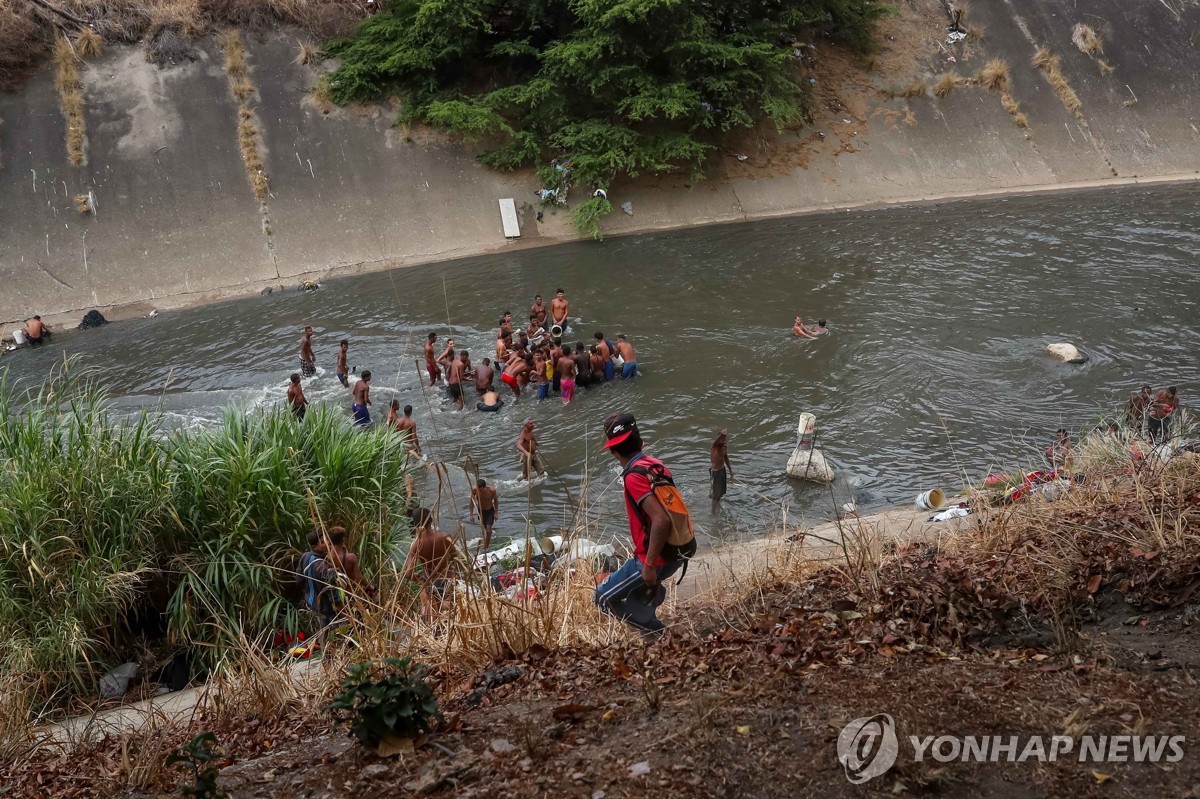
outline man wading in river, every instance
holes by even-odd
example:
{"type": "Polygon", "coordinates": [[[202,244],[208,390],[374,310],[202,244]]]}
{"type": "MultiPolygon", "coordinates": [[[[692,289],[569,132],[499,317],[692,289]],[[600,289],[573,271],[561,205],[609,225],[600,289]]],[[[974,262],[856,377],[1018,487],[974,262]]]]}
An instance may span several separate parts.
{"type": "Polygon", "coordinates": [[[674,486],[672,475],[662,462],[642,453],[643,444],[634,417],[628,414],[615,414],[604,421],[606,447],[622,466],[623,492],[635,555],[597,586],[594,597],[595,604],[602,610],[645,632],[658,632],[664,628],[655,611],[665,598],[665,590],[660,583],[676,573],[696,551],[696,545],[682,500],[674,486]],[[670,512],[664,504],[664,499],[673,506],[670,512]],[[680,543],[669,543],[673,537],[680,543]]]}
{"type": "Polygon", "coordinates": [[[299,357],[301,369],[301,373],[303,377],[310,377],[316,374],[315,359],[312,344],[312,340],[313,330],[312,326],[305,326],[300,346],[299,357]]]}

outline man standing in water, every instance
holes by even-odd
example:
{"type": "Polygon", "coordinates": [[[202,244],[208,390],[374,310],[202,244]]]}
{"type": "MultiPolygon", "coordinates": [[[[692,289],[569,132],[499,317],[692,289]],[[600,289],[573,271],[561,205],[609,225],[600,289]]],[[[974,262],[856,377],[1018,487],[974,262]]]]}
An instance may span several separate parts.
{"type": "Polygon", "coordinates": [[[538,327],[545,327],[548,311],[544,303],[541,294],[535,295],[533,304],[530,309],[531,321],[535,322],[538,327]]]}
{"type": "Polygon", "coordinates": [[[349,372],[348,361],[348,339],[342,339],[340,343],[339,350],[337,358],[336,373],[337,378],[344,387],[348,387],[348,376],[349,372]]]}
{"type": "Polygon", "coordinates": [[[490,547],[494,523],[498,510],[498,495],[494,487],[488,486],[485,480],[480,478],[472,491],[469,510],[471,523],[475,521],[475,509],[478,508],[483,531],[483,535],[479,551],[486,552],[490,547]]]}
{"type": "Polygon", "coordinates": [[[624,334],[618,334],[617,349],[623,360],[622,373],[622,379],[627,380],[637,376],[637,365],[636,356],[631,345],[626,339],[624,334]]]}
{"type": "Polygon", "coordinates": [[[463,390],[461,384],[466,371],[466,365],[463,353],[448,362],[447,381],[449,396],[458,406],[461,411],[465,408],[463,390]]]}
{"type": "Polygon", "coordinates": [[[539,475],[545,474],[538,456],[538,446],[534,432],[534,421],[527,418],[517,442],[517,448],[521,456],[522,468],[522,478],[526,480],[530,479],[532,473],[535,472],[539,475]]]}
{"type": "Polygon", "coordinates": [[[419,456],[421,455],[421,449],[416,429],[416,424],[412,417],[413,409],[411,405],[406,405],[403,410],[404,416],[398,420],[396,427],[397,431],[402,432],[406,432],[409,436],[408,444],[410,451],[419,456]]]}
{"type": "Polygon", "coordinates": [[[711,485],[710,496],[712,501],[711,512],[715,516],[719,509],[720,502],[727,490],[727,478],[732,477],[732,468],[728,455],[728,438],[726,430],[721,430],[711,446],[710,451],[710,468],[711,485]]]}
{"type": "Polygon", "coordinates": [[[568,349],[565,347],[558,351],[556,366],[560,377],[560,394],[564,404],[569,403],[573,397],[575,389],[575,376],[577,372],[577,364],[568,349]]]}
{"type": "Polygon", "coordinates": [[[614,350],[611,344],[605,337],[602,331],[598,331],[593,335],[597,342],[595,346],[601,356],[604,360],[603,373],[603,378],[605,382],[613,380],[615,375],[615,369],[613,361],[614,350]]]}
{"type": "Polygon", "coordinates": [[[422,616],[428,620],[433,618],[435,611],[439,610],[447,592],[456,551],[453,539],[448,534],[433,529],[433,514],[426,508],[418,508],[412,513],[416,535],[411,545],[400,576],[401,580],[415,580],[421,584],[420,599],[422,616]]]}
{"type": "Polygon", "coordinates": [[[293,373],[290,377],[290,385],[287,392],[287,403],[297,421],[304,421],[308,402],[303,392],[301,381],[301,377],[299,373],[293,373]]]}
{"type": "Polygon", "coordinates": [[[565,291],[560,288],[556,290],[556,297],[551,303],[551,308],[552,326],[557,325],[561,327],[562,335],[565,335],[568,329],[568,321],[569,303],[565,298],[565,291]]]}
{"type": "Polygon", "coordinates": [[[672,526],[671,518],[656,494],[650,478],[651,473],[673,485],[671,474],[661,462],[644,454],[642,441],[634,417],[628,414],[613,414],[604,423],[606,447],[622,466],[623,492],[635,555],[597,586],[593,600],[600,609],[646,632],[662,631],[664,625],[656,618],[655,609],[666,595],[660,584],[678,571],[696,551],[695,540],[678,548],[668,545],[668,539],[672,526]]]}
{"type": "Polygon", "coordinates": [[[494,372],[490,359],[485,357],[480,365],[476,367],[474,381],[477,392],[481,395],[493,390],[494,372]]]}
{"type": "Polygon", "coordinates": [[[372,373],[368,370],[364,370],[360,379],[353,387],[353,403],[352,408],[355,425],[366,426],[371,425],[371,419],[368,407],[371,403],[369,392],[369,386],[372,373]]]}
{"type": "Polygon", "coordinates": [[[299,356],[302,377],[310,377],[316,374],[315,359],[312,344],[312,340],[313,330],[312,326],[305,326],[300,345],[299,356]]]}
{"type": "Polygon", "coordinates": [[[1178,406],[1177,391],[1176,386],[1170,386],[1155,393],[1153,400],[1148,410],[1147,428],[1150,440],[1156,443],[1169,440],[1171,436],[1171,424],[1175,410],[1178,406]]]}
{"type": "Polygon", "coordinates": [[[526,378],[530,367],[528,355],[525,360],[518,357],[514,358],[506,368],[501,377],[502,381],[512,389],[515,397],[520,397],[521,392],[520,388],[524,378],[526,378]]]}
{"type": "Polygon", "coordinates": [[[399,405],[399,400],[392,398],[388,412],[385,419],[385,426],[389,429],[399,431],[398,427],[400,418],[399,405]]]}
{"type": "Polygon", "coordinates": [[[435,354],[434,345],[437,340],[437,335],[433,332],[429,332],[424,348],[424,352],[427,370],[430,378],[430,387],[434,386],[441,375],[441,370],[437,363],[437,357],[435,354]]]}

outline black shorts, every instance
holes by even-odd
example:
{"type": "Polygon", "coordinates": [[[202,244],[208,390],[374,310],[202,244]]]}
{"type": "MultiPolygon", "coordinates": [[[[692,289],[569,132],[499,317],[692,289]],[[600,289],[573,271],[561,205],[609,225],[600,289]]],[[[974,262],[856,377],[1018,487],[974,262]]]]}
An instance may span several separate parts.
{"type": "Polygon", "coordinates": [[[496,510],[495,508],[481,510],[481,519],[484,527],[489,527],[494,525],[496,510]]]}
{"type": "Polygon", "coordinates": [[[463,398],[463,393],[461,384],[448,384],[447,388],[450,398],[455,400],[463,398]]]}
{"type": "Polygon", "coordinates": [[[302,406],[292,406],[291,409],[293,416],[299,421],[303,421],[305,417],[306,411],[306,406],[300,405],[302,406]]]}
{"type": "Polygon", "coordinates": [[[723,468],[716,470],[711,470],[711,490],[710,497],[714,500],[720,500],[725,494],[727,490],[727,471],[723,468]]]}

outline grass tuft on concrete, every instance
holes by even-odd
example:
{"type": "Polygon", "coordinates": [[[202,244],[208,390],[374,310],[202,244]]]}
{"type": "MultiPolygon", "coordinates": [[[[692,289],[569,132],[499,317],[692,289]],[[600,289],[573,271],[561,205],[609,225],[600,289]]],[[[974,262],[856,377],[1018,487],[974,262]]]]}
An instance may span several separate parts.
{"type": "Polygon", "coordinates": [[[97,33],[89,28],[85,28],[74,38],[74,45],[76,53],[82,58],[86,59],[99,57],[102,53],[104,41],[102,37],[97,33]]]}
{"type": "Polygon", "coordinates": [[[79,69],[80,59],[69,40],[59,35],[54,44],[55,78],[55,87],[59,96],[60,106],[67,128],[65,144],[69,163],[74,166],[81,166],[85,160],[86,131],[83,110],[84,104],[83,89],[79,69]]]}
{"type": "Polygon", "coordinates": [[[1073,43],[1084,53],[1093,56],[1102,54],[1103,50],[1101,39],[1094,29],[1087,25],[1082,23],[1078,23],[1073,27],[1072,38],[1073,43]]]}
{"type": "Polygon", "coordinates": [[[87,215],[92,212],[92,208],[89,196],[85,193],[80,195],[76,195],[73,202],[75,210],[82,215],[87,215]]]}
{"type": "Polygon", "coordinates": [[[1009,66],[1005,60],[997,58],[989,61],[979,73],[978,78],[981,85],[989,91],[1002,92],[1007,91],[1010,78],[1009,66]]]}
{"type": "Polygon", "coordinates": [[[955,72],[950,72],[941,76],[935,84],[932,91],[935,96],[940,99],[948,96],[954,89],[959,88],[967,84],[967,79],[955,72]]]}
{"type": "Polygon", "coordinates": [[[311,42],[306,41],[298,43],[297,54],[293,62],[302,65],[310,65],[319,62],[321,58],[320,50],[318,46],[311,42]]]}
{"type": "Polygon", "coordinates": [[[231,96],[238,102],[238,142],[246,175],[255,197],[261,201],[267,199],[269,192],[269,183],[261,153],[260,133],[253,103],[257,91],[249,77],[249,67],[241,34],[238,30],[230,30],[220,36],[220,44],[225,57],[225,69],[229,82],[231,96]]]}
{"type": "Polygon", "coordinates": [[[1053,53],[1047,48],[1039,46],[1032,60],[1032,65],[1042,71],[1050,84],[1067,110],[1082,119],[1082,103],[1070,85],[1061,69],[1061,58],[1053,53]]]}

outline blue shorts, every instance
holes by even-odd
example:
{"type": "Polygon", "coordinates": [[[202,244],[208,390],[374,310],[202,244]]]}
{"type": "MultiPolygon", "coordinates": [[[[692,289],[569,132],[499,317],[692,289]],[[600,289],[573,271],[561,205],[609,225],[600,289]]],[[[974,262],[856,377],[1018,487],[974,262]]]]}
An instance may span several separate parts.
{"type": "Polygon", "coordinates": [[[637,361],[625,361],[622,367],[622,380],[631,379],[637,375],[637,361]]]}
{"type": "Polygon", "coordinates": [[[610,359],[604,362],[603,377],[604,381],[610,381],[614,379],[615,373],[615,367],[613,361],[610,359]]]}
{"type": "Polygon", "coordinates": [[[348,387],[348,382],[346,373],[337,373],[336,376],[342,385],[348,387]]]}
{"type": "Polygon", "coordinates": [[[366,426],[371,424],[371,418],[367,407],[359,404],[352,405],[354,424],[357,425],[366,426]]]}
{"type": "Polygon", "coordinates": [[[538,401],[548,399],[550,386],[550,382],[538,383],[537,395],[538,401]]]}

